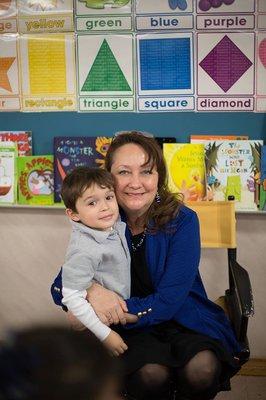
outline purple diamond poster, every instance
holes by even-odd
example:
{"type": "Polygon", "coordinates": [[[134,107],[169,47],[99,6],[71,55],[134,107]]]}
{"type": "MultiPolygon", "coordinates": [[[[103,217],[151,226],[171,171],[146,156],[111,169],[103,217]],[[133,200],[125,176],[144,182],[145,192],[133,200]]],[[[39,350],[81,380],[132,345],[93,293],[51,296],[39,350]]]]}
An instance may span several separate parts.
{"type": "Polygon", "coordinates": [[[256,103],[256,111],[261,112],[266,112],[266,78],[265,80],[266,74],[266,32],[259,32],[257,36],[256,51],[256,61],[257,59],[256,67],[257,65],[256,72],[256,92],[257,96],[256,103]]]}
{"type": "Polygon", "coordinates": [[[197,103],[197,107],[198,111],[252,111],[254,108],[254,94],[255,90],[254,79],[254,70],[255,58],[254,54],[255,48],[255,34],[243,32],[239,33],[231,33],[227,32],[213,33],[210,32],[206,33],[197,33],[198,58],[197,63],[197,92],[198,96],[197,103]]]}
{"type": "Polygon", "coordinates": [[[104,167],[104,159],[112,138],[102,137],[70,137],[66,136],[64,137],[54,137],[54,168],[55,202],[61,202],[61,195],[60,197],[62,183],[66,175],[72,171],[76,167],[82,166],[95,167],[104,167]]]}

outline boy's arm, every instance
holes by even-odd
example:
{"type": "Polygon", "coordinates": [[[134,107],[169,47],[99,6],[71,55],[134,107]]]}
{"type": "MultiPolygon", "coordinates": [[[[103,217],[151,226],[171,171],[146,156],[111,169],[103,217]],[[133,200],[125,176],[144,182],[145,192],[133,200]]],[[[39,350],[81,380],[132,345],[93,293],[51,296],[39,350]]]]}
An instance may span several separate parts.
{"type": "Polygon", "coordinates": [[[100,321],[90,304],[86,299],[87,294],[86,290],[76,290],[64,287],[63,286],[62,291],[63,297],[62,302],[75,317],[81,322],[91,331],[102,341],[104,341],[111,331],[111,329],[100,321]]]}

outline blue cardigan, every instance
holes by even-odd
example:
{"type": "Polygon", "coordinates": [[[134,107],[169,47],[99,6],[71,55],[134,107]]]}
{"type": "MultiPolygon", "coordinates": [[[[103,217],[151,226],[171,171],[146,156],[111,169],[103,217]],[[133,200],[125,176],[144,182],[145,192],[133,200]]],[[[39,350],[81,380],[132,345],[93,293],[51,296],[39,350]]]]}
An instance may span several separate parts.
{"type": "MultiPolygon", "coordinates": [[[[199,273],[200,251],[200,238],[198,217],[195,212],[183,205],[176,218],[169,223],[166,231],[160,231],[155,234],[146,234],[146,258],[155,293],[144,298],[132,297],[126,301],[130,313],[135,314],[151,309],[147,314],[142,316],[136,324],[128,324],[125,328],[146,327],[173,319],[188,328],[221,341],[230,353],[235,354],[240,351],[240,347],[236,339],[229,321],[222,308],[208,299],[199,273]]],[[[51,289],[54,302],[61,305],[61,273],[59,273],[51,289]]],[[[131,237],[128,227],[126,233],[129,248],[131,248],[131,237]]]]}
{"type": "MultiPolygon", "coordinates": [[[[200,251],[200,238],[198,217],[195,212],[183,205],[176,218],[168,224],[168,228],[173,227],[172,232],[159,232],[155,234],[146,234],[146,258],[154,289],[154,293],[144,298],[132,297],[126,301],[130,313],[135,314],[144,310],[152,309],[152,311],[143,316],[134,324],[128,324],[126,328],[149,326],[172,319],[191,329],[221,341],[228,350],[234,354],[241,350],[233,332],[230,322],[221,307],[220,307],[208,299],[199,273],[200,251]]],[[[130,246],[130,234],[128,228],[126,232],[129,246],[130,246]]]]}

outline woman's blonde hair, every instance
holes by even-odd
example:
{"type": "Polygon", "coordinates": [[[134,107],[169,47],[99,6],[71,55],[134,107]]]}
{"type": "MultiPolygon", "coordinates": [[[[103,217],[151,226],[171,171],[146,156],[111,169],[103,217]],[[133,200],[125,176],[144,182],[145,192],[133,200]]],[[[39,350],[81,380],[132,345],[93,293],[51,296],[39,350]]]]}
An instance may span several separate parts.
{"type": "Polygon", "coordinates": [[[117,149],[127,144],[135,144],[141,147],[147,155],[147,159],[146,164],[157,168],[158,176],[158,192],[146,215],[144,223],[151,233],[160,229],[164,229],[167,223],[171,221],[178,213],[180,206],[182,203],[182,195],[171,193],[168,188],[167,181],[167,169],[161,148],[157,142],[156,139],[143,133],[136,131],[127,131],[129,132],[124,132],[114,137],[107,152],[105,160],[105,167],[110,173],[113,162],[115,153],[117,149]],[[152,225],[148,223],[152,221],[152,225]]]}

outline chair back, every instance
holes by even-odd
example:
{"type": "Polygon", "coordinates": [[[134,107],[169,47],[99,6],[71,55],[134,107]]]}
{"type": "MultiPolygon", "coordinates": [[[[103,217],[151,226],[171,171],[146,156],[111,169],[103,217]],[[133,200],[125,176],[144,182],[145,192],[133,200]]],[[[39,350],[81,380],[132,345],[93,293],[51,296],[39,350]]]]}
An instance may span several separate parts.
{"type": "Polygon", "coordinates": [[[254,314],[254,308],[252,290],[248,273],[236,260],[237,251],[236,246],[236,231],[235,208],[234,201],[212,201],[210,202],[205,201],[201,202],[187,202],[186,205],[197,213],[200,223],[201,243],[201,247],[214,248],[226,248],[228,255],[229,289],[228,287],[222,300],[220,297],[219,301],[223,300],[224,308],[230,319],[237,338],[240,343],[242,350],[239,355],[239,361],[242,366],[249,358],[250,354],[247,336],[248,318],[254,314]]]}
{"type": "Polygon", "coordinates": [[[197,213],[200,223],[201,247],[210,248],[236,248],[236,231],[235,208],[234,201],[213,201],[209,202],[205,201],[195,201],[193,202],[186,202],[186,205],[197,213]]]}

